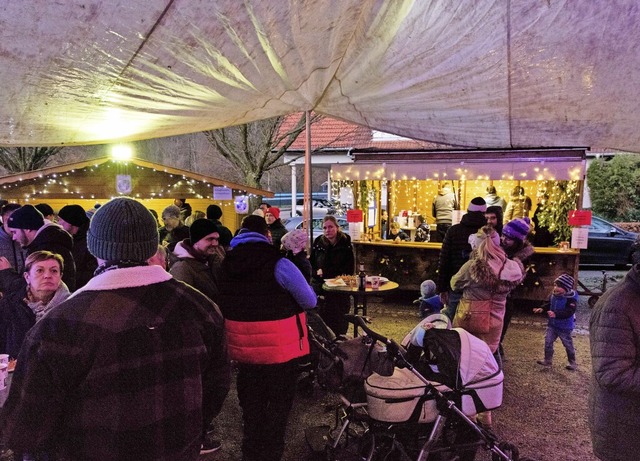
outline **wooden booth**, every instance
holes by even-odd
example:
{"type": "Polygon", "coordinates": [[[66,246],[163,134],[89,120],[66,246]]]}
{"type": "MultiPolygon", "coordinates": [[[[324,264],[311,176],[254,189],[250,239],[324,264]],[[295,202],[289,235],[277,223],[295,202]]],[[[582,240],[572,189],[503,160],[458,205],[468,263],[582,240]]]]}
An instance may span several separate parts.
{"type": "Polygon", "coordinates": [[[193,211],[205,211],[210,204],[216,204],[223,209],[222,223],[233,231],[238,228],[244,214],[236,213],[236,206],[241,207],[244,201],[252,196],[273,197],[273,192],[250,187],[224,180],[135,158],[124,161],[101,156],[100,158],[11,175],[0,178],[0,198],[13,202],[24,204],[47,203],[56,211],[68,204],[77,204],[88,210],[97,203],[102,204],[112,198],[119,196],[128,196],[139,199],[147,208],[157,210],[159,217],[165,207],[172,205],[175,198],[186,198],[193,211]]]}
{"type": "MultiPolygon", "coordinates": [[[[497,194],[508,202],[512,191],[517,186],[522,187],[531,200],[532,207],[528,214],[531,218],[536,209],[537,197],[549,187],[550,182],[573,181],[579,190],[573,209],[581,202],[585,163],[585,149],[530,149],[523,150],[441,151],[417,152],[353,152],[354,164],[332,166],[332,196],[337,197],[352,194],[355,208],[363,209],[365,235],[358,241],[354,241],[357,261],[363,263],[368,273],[381,275],[400,283],[400,289],[419,291],[420,283],[426,279],[435,279],[441,245],[435,232],[435,219],[432,213],[433,200],[445,184],[452,186],[461,210],[455,213],[459,220],[473,197],[485,197],[489,186],[495,187],[497,194]],[[432,238],[429,243],[404,242],[400,243],[381,239],[385,231],[381,226],[382,211],[388,211],[389,222],[398,221],[406,232],[411,234],[413,230],[413,215],[421,214],[430,225],[432,238]]],[[[577,279],[579,260],[579,250],[554,247],[536,247],[527,269],[527,277],[515,293],[517,298],[541,302],[549,296],[554,278],[563,273],[570,273],[577,279]]]]}

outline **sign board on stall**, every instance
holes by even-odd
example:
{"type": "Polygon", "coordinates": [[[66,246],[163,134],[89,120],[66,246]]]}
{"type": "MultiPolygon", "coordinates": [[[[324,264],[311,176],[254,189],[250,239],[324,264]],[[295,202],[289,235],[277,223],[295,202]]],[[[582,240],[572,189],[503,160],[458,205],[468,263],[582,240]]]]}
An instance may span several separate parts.
{"type": "Polygon", "coordinates": [[[363,222],[363,211],[359,209],[354,209],[352,210],[348,210],[347,213],[347,222],[352,223],[356,223],[363,222]]]}
{"type": "Polygon", "coordinates": [[[587,226],[591,225],[592,219],[592,212],[589,210],[570,210],[568,213],[568,222],[569,226],[575,226],[573,227],[583,226],[587,226]]]}
{"type": "Polygon", "coordinates": [[[233,199],[232,194],[232,189],[229,188],[225,186],[219,187],[221,186],[213,186],[213,199],[216,200],[231,200],[233,199]]]}
{"type": "Polygon", "coordinates": [[[571,248],[587,249],[588,237],[589,228],[572,228],[571,248]]]}

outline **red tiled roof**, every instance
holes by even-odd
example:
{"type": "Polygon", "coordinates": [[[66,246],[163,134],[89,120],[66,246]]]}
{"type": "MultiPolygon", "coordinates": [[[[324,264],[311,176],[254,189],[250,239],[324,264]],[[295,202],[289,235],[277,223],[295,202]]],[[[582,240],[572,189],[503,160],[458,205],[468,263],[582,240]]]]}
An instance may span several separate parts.
{"type": "MultiPolygon", "coordinates": [[[[372,129],[330,117],[324,117],[311,125],[311,138],[312,150],[323,148],[342,148],[346,150],[352,148],[361,149],[370,148],[383,150],[432,149],[450,147],[427,142],[409,139],[390,139],[386,140],[374,139],[374,133],[372,129]]],[[[301,117],[300,113],[287,115],[280,128],[281,133],[291,130],[301,117]]],[[[289,150],[304,150],[306,143],[306,129],[302,132],[289,148],[289,150]]]]}

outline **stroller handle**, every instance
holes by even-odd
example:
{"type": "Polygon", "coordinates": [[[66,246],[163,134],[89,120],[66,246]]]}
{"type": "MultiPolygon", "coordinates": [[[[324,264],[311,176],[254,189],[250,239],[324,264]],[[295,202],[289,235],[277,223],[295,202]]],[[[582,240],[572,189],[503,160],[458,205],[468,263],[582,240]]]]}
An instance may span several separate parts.
{"type": "Polygon", "coordinates": [[[367,321],[363,316],[347,314],[345,316],[346,320],[355,325],[359,327],[364,331],[371,337],[376,340],[388,345],[393,341],[389,339],[370,329],[367,325],[367,321]]]}
{"type": "Polygon", "coordinates": [[[387,351],[393,359],[396,366],[412,370],[413,366],[406,358],[404,354],[404,349],[393,340],[382,335],[372,330],[368,327],[366,318],[362,316],[349,314],[344,316],[347,321],[359,327],[370,337],[386,345],[387,351]]]}

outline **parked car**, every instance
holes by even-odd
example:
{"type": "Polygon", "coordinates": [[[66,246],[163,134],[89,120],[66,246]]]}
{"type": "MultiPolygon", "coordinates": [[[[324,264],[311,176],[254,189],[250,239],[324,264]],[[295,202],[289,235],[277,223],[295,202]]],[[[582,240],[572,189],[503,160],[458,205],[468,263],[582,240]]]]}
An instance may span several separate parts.
{"type": "Polygon", "coordinates": [[[638,237],[637,233],[627,231],[599,217],[593,216],[588,235],[588,248],[580,251],[580,265],[604,265],[625,266],[632,263],[633,244],[638,237]]]}
{"type": "MultiPolygon", "coordinates": [[[[295,229],[303,229],[303,218],[300,216],[296,216],[289,219],[285,222],[285,228],[289,231],[295,229]]],[[[313,226],[313,239],[314,239],[323,234],[323,218],[315,218],[312,220],[313,226]]],[[[349,234],[349,226],[347,220],[343,218],[336,218],[339,225],[343,233],[349,234]]]]}
{"type": "MultiPolygon", "coordinates": [[[[329,200],[322,198],[312,198],[311,201],[312,211],[313,217],[323,217],[328,214],[334,214],[335,209],[329,200]]],[[[303,212],[304,199],[298,199],[296,203],[296,216],[302,216],[303,212]]]]}

